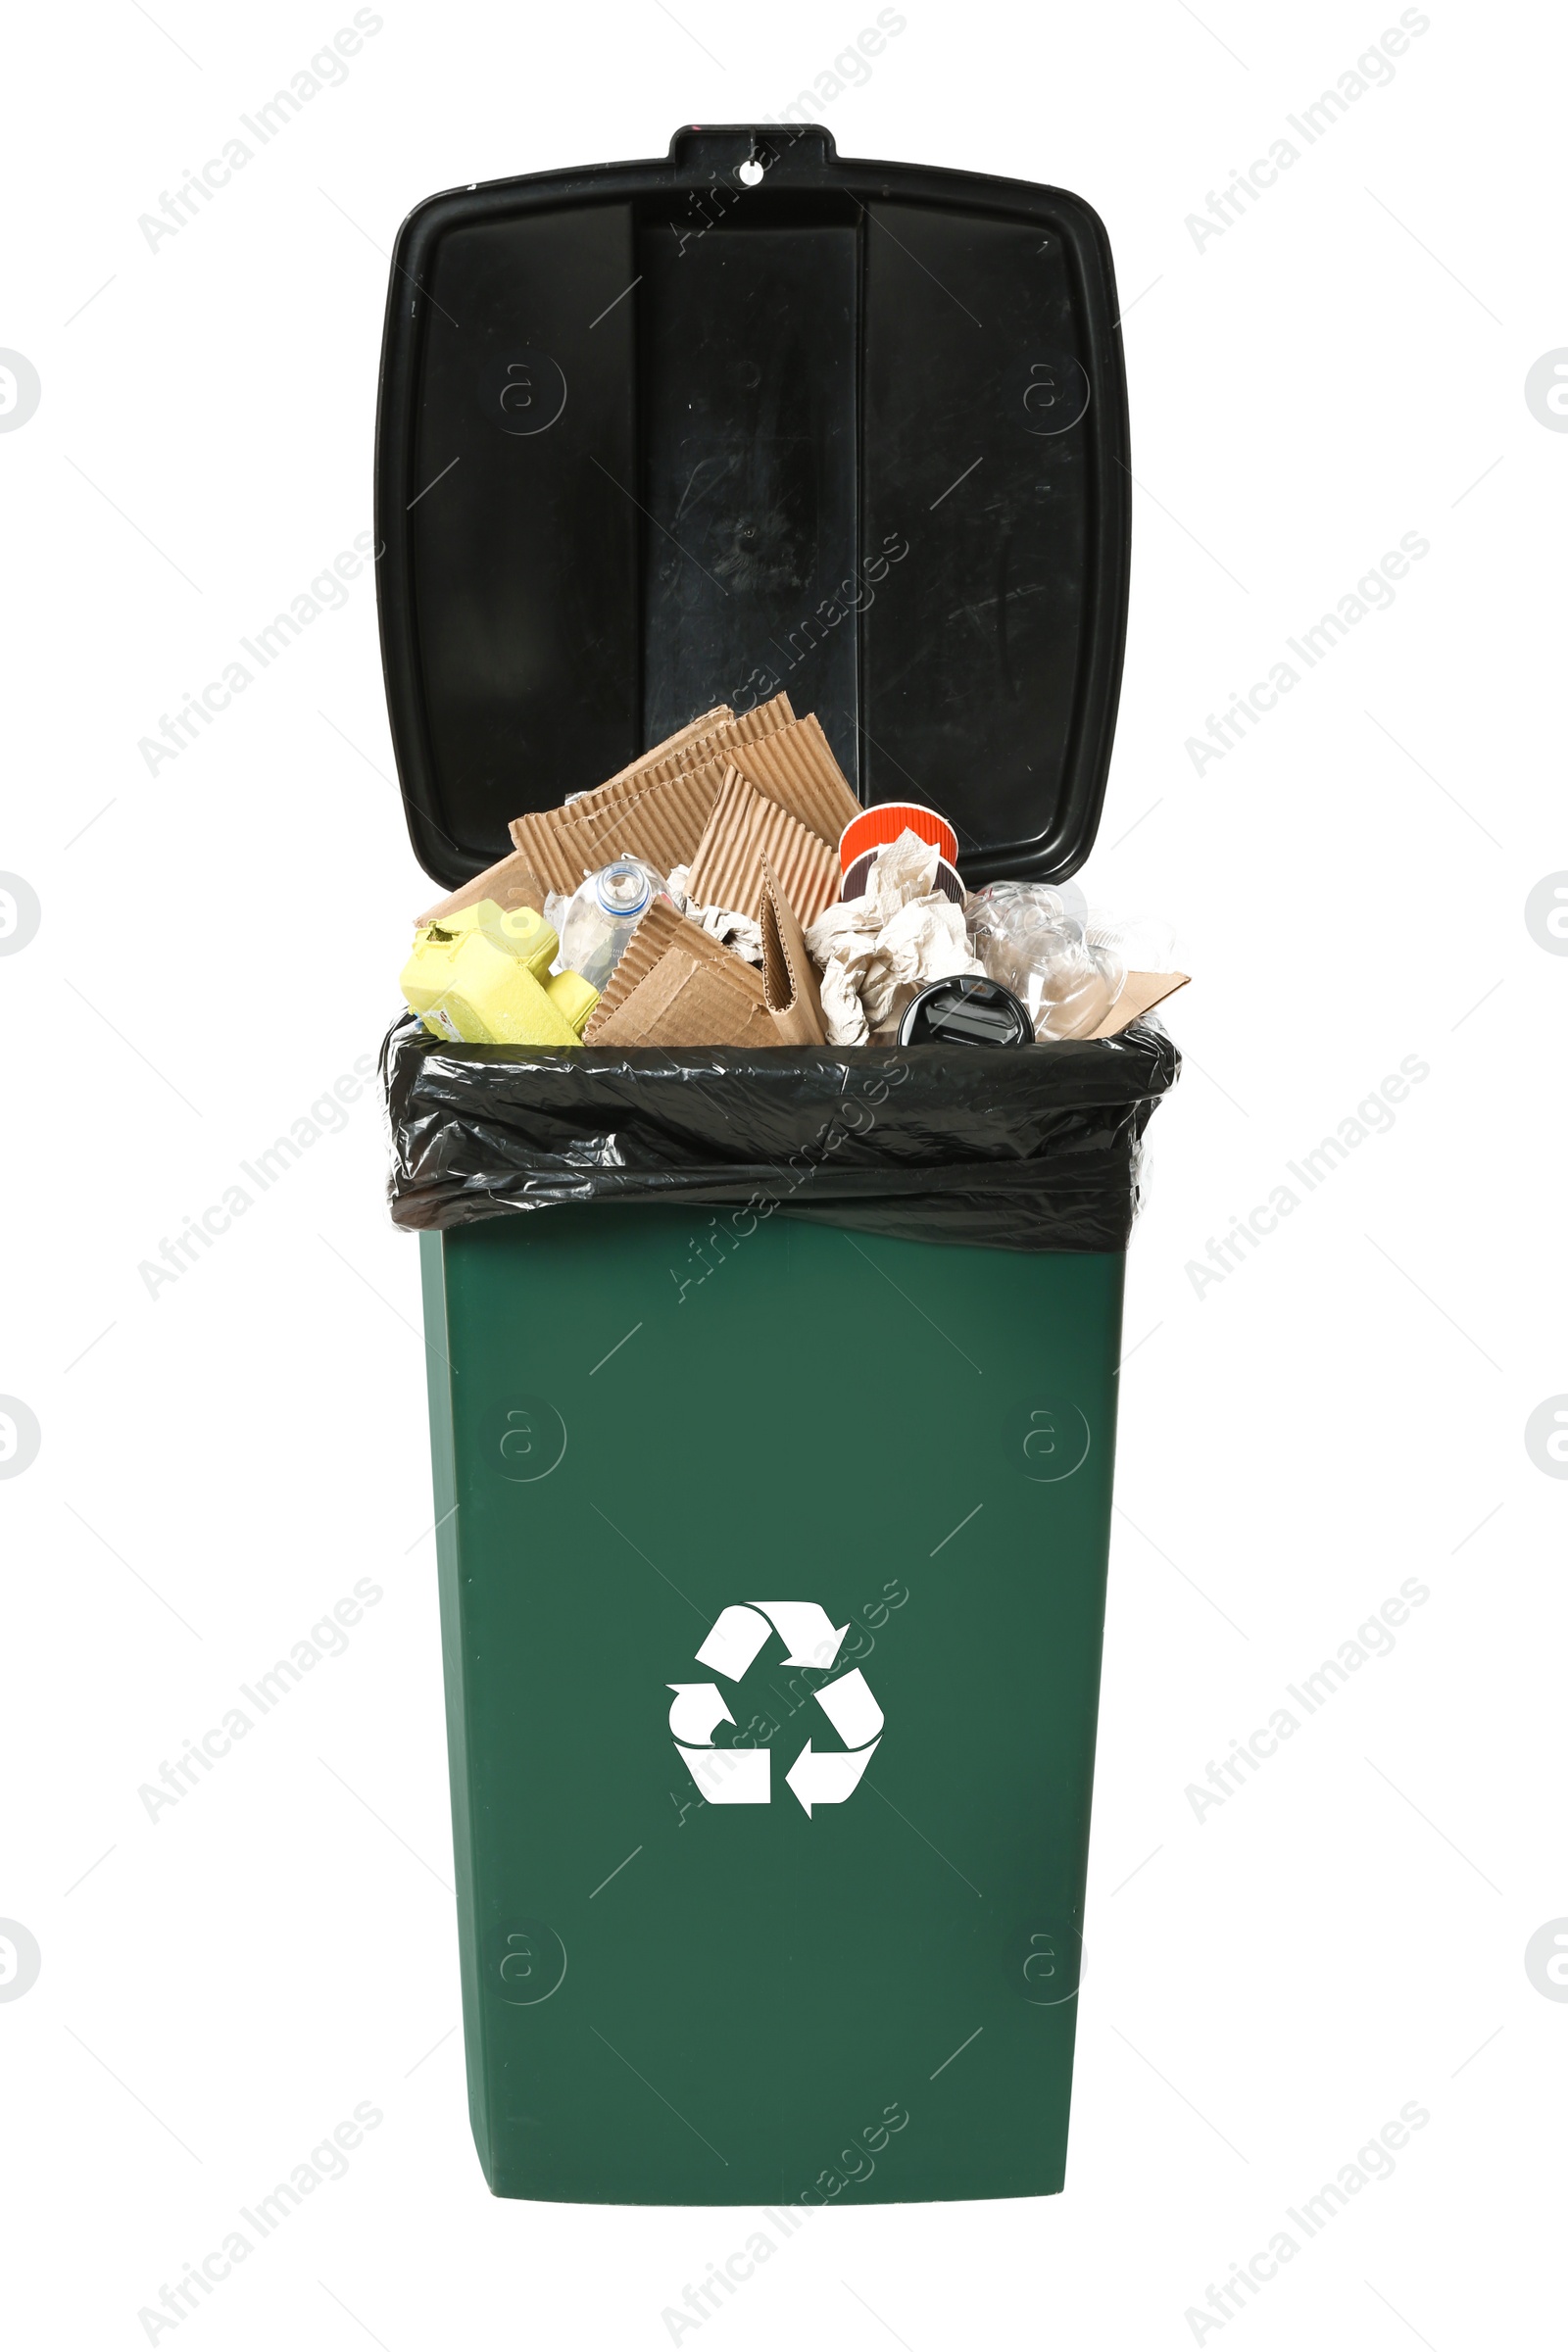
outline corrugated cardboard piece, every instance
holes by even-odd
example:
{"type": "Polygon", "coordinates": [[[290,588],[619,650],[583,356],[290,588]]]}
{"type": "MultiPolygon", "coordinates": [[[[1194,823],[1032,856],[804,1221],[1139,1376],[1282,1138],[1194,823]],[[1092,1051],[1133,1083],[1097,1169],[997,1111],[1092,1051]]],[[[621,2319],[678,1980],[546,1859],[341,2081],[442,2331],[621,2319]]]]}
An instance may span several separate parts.
{"type": "MultiPolygon", "coordinates": [[[[681,766],[667,774],[663,763],[648,777],[684,810],[701,801],[707,804],[703,831],[733,766],[763,800],[779,808],[830,850],[836,850],[845,809],[859,807],[837,765],[818,721],[810,714],[806,719],[779,725],[747,741],[725,746],[710,758],[708,742],[694,745],[694,753],[703,755],[701,764],[681,766]]],[[[693,892],[699,905],[719,905],[733,911],[750,911],[693,892]]],[[[690,849],[678,862],[693,863],[697,852],[690,849]]]]}
{"type": "Polygon", "coordinates": [[[697,904],[760,917],[762,894],[761,861],[764,856],[800,922],[808,924],[838,899],[840,877],[836,852],[778,804],[763,797],[733,764],[728,769],[690,870],[687,893],[697,904]]]}
{"type": "Polygon", "coordinates": [[[860,810],[860,806],[838,765],[817,717],[811,713],[733,750],[734,762],[749,782],[798,819],[835,851],[845,827],[860,810]]]}
{"type": "Polygon", "coordinates": [[[633,769],[558,809],[524,814],[510,826],[514,844],[551,887],[565,894],[611,858],[627,853],[642,858],[663,874],[693,858],[722,783],[721,755],[792,721],[787,696],[781,695],[741,717],[724,720],[708,734],[694,736],[673,751],[661,747],[633,769]]]}
{"type": "Polygon", "coordinates": [[[816,975],[799,923],[764,856],[761,860],[762,884],[760,922],[763,952],[762,979],[766,1005],[774,1024],[778,1044],[790,1046],[822,1045],[827,1040],[816,975]]]}
{"type": "Polygon", "coordinates": [[[1104,1020],[1092,1034],[1095,1039],[1107,1038],[1118,1034],[1144,1013],[1150,1010],[1189,982],[1189,976],[1181,973],[1149,973],[1128,971],[1120,998],[1104,1020]]]}
{"type": "Polygon", "coordinates": [[[664,781],[678,773],[695,771],[725,751],[733,753],[741,744],[755,741],[778,729],[796,723],[787,692],[783,692],[738,716],[723,706],[646,754],[612,783],[664,781]]]}
{"type": "Polygon", "coordinates": [[[569,895],[585,877],[616,856],[638,856],[665,876],[677,864],[689,862],[717,797],[713,785],[703,782],[700,770],[697,779],[682,773],[665,780],[604,787],[561,810],[530,813],[514,821],[511,831],[519,852],[557,892],[569,895]]]}
{"type": "MultiPolygon", "coordinates": [[[[698,959],[679,946],[670,948],[595,1033],[595,1045],[633,1047],[769,1046],[779,1042],[772,1018],[723,968],[706,958],[698,959]]],[[[729,964],[750,969],[724,951],[729,964]]]]}
{"type": "MultiPolygon", "coordinates": [[[[695,923],[677,913],[668,901],[656,901],[635,930],[589,1023],[584,1042],[599,1044],[603,1030],[668,954],[678,952],[694,962],[712,964],[731,988],[759,1012],[766,1012],[763,976],[695,923]]],[[[691,1042],[713,1043],[726,1041],[709,1038],[691,1042]]],[[[622,1039],[617,1042],[675,1042],[622,1039]]]]}
{"type": "Polygon", "coordinates": [[[416,919],[419,929],[488,898],[495,901],[506,912],[525,905],[542,913],[547,887],[521,853],[514,852],[427,909],[416,919]]]}
{"type": "Polygon", "coordinates": [[[696,717],[669,737],[641,755],[607,781],[612,783],[623,781],[654,765],[734,717],[733,709],[725,703],[696,717]]]}

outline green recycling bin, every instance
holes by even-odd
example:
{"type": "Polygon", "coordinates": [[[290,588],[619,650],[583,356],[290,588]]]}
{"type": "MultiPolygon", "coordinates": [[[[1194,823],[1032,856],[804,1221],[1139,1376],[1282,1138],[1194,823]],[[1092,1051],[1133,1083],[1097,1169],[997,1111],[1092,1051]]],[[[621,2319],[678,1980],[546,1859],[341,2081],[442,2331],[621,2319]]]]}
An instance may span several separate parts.
{"type": "MultiPolygon", "coordinates": [[[[783,2205],[1042,2195],[1063,2186],[1108,1543],[1124,1265],[1143,1122],[1177,1069],[1168,1039],[1143,1022],[1118,1040],[1057,1047],[616,1054],[454,1047],[407,1025],[388,1045],[396,1216],[420,1231],[469,2107],[484,2178],[497,2195],[591,2202],[783,2205]],[[814,1110],[864,1089],[884,1109],[812,1155],[814,1110]]],[[[1110,258],[1098,220],[1077,198],[1035,185],[837,158],[827,132],[771,125],[681,131],[664,161],[539,175],[430,200],[401,232],[389,298],[376,461],[382,647],[403,795],[420,863],[450,889],[506,851],[508,819],[597,782],[700,710],[778,692],[817,712],[863,804],[914,796],[955,822],[965,881],[1066,878],[1091,847],[1110,755],[1128,586],[1126,412],[1110,258]]]]}
{"type": "Polygon", "coordinates": [[[485,2175],[496,2193],[576,2201],[743,2203],[1018,2196],[1063,2185],[1110,1504],[1123,1257],[924,1247],[773,1217],[683,1298],[669,1281],[704,1219],[602,1206],[422,1236],[470,2113],[485,2175]]]}

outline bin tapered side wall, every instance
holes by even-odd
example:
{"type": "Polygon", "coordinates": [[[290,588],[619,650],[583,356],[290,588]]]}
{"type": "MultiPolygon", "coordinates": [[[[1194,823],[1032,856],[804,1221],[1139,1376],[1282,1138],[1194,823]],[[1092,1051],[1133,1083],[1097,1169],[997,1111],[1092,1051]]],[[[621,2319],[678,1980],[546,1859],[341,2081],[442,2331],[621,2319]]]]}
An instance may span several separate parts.
{"type": "Polygon", "coordinates": [[[423,1236],[442,1598],[470,2103],[485,2177],[498,2194],[592,2202],[793,2204],[1044,2194],[1062,2186],[1102,1624],[1124,1258],[924,1248],[789,1220],[585,1207],[423,1236]],[[831,1672],[792,1664],[776,1632],[740,1680],[695,1657],[726,1605],[815,1602],[843,1635],[831,1672]],[[710,1683],[730,1711],[710,1736],[755,1751],[728,1779],[766,1773],[768,1803],[707,1801],[670,1734],[671,1686],[710,1683]],[[824,1802],[845,1769],[814,1761],[845,1746],[813,1692],[857,1667],[886,1724],[854,1793],[824,1802]]]}
{"type": "Polygon", "coordinates": [[[475,1844],[471,1809],[475,1782],[468,1750],[469,1710],[466,1702],[461,1594],[460,1495],[456,1474],[451,1351],[440,1242],[433,1236],[420,1236],[421,1281],[426,1352],[435,1527],[453,1819],[455,1874],[460,1925],[460,1961],[470,2121],[481,2164],[489,2178],[493,2159],[487,2088],[483,2004],[480,1995],[477,1949],[470,1926],[475,1914],[475,1844]]]}

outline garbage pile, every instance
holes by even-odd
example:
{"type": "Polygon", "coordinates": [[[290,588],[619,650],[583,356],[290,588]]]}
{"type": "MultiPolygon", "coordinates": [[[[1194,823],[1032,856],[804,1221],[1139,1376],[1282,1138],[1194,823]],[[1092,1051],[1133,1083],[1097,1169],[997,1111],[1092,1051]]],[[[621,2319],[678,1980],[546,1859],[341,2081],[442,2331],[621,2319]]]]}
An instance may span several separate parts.
{"type": "Polygon", "coordinates": [[[1185,982],[1169,965],[1170,939],[1095,919],[1074,887],[1000,881],[969,894],[959,877],[957,836],[942,815],[911,801],[861,809],[814,714],[797,720],[784,693],[742,715],[718,705],[596,789],[512,823],[513,853],[421,914],[401,984],[406,1001],[430,1034],[454,1043],[537,1047],[851,1047],[868,1044],[1027,1045],[1113,1037],[1185,982]]]}

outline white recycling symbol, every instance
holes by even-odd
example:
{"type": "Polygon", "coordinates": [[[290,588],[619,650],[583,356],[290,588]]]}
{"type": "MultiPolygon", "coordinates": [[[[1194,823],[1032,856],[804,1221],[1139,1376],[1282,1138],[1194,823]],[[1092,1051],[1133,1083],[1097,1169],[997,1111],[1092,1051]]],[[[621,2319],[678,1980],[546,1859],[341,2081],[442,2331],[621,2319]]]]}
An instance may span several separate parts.
{"type": "MultiPolygon", "coordinates": [[[[725,1606],[695,1658],[728,1681],[741,1681],[774,1630],[784,1640],[788,1653],[783,1664],[799,1668],[831,1668],[849,1626],[833,1627],[823,1609],[812,1601],[760,1601],[725,1606]]],[[[767,1748],[715,1748],[710,1738],[718,1723],[735,1721],[715,1683],[667,1684],[674,1696],[668,1719],[677,1748],[704,1798],[714,1804],[768,1804],[771,1800],[771,1751],[767,1748]]],[[[842,1750],[813,1749],[809,1737],[785,1778],[809,1818],[814,1805],[843,1803],[854,1791],[879,1744],[885,1717],[858,1667],[818,1688],[812,1696],[845,1745],[842,1750]]]]}

